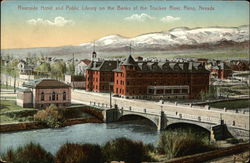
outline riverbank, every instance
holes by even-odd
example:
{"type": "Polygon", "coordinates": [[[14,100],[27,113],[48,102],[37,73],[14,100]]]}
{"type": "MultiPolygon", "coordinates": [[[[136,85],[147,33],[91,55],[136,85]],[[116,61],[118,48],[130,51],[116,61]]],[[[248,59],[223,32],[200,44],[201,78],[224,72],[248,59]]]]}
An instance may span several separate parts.
{"type": "Polygon", "coordinates": [[[163,162],[166,163],[182,163],[180,162],[191,163],[204,162],[209,163],[210,161],[208,160],[211,160],[222,157],[227,156],[229,156],[235,154],[241,153],[249,150],[250,146],[249,143],[245,143],[247,144],[241,144],[230,147],[219,149],[213,151],[202,153],[192,155],[188,156],[180,157],[181,158],[176,158],[163,162]]]}
{"type": "MultiPolygon", "coordinates": [[[[71,125],[87,123],[103,123],[103,116],[100,110],[87,106],[71,106],[73,107],[66,108],[62,110],[61,109],[64,119],[65,119],[60,127],[71,126],[71,125]]],[[[11,132],[27,130],[40,129],[49,128],[48,126],[43,123],[42,123],[35,121],[27,121],[25,122],[18,122],[4,123],[0,124],[0,132],[11,132]]],[[[14,110],[8,114],[8,116],[14,114],[15,117],[17,117],[16,112],[22,112],[22,110],[18,111],[14,110]]],[[[38,111],[36,109],[33,115],[38,111]]]]}
{"type": "MultiPolygon", "coordinates": [[[[18,123],[14,123],[2,124],[0,126],[0,133],[10,132],[14,132],[28,130],[41,129],[50,128],[45,125],[41,123],[37,122],[16,122],[18,123]]],[[[91,123],[103,123],[103,121],[93,117],[91,118],[80,118],[68,119],[65,121],[63,123],[61,127],[64,127],[78,124],[91,123]]]]}

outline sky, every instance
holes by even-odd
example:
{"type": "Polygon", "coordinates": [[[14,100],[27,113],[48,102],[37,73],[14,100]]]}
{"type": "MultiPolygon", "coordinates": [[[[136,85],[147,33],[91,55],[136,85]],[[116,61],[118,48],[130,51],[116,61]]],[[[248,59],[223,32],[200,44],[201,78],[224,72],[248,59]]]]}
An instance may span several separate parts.
{"type": "Polygon", "coordinates": [[[190,28],[219,26],[228,27],[237,27],[243,25],[249,25],[249,3],[245,1],[165,1],[167,0],[125,1],[110,0],[102,1],[95,0],[89,1],[60,1],[44,0],[46,1],[36,0],[5,0],[1,5],[1,49],[23,48],[44,47],[52,47],[68,45],[78,45],[86,42],[90,42],[109,35],[118,34],[127,37],[133,37],[146,33],[167,31],[173,28],[186,26],[190,28]]]}

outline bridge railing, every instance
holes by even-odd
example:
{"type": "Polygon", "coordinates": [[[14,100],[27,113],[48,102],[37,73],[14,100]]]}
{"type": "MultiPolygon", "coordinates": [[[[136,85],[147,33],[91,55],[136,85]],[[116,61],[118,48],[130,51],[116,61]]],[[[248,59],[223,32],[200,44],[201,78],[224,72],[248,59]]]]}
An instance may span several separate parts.
{"type": "Polygon", "coordinates": [[[160,105],[163,106],[168,107],[166,106],[182,107],[182,108],[184,107],[188,109],[188,108],[197,109],[206,110],[217,111],[223,113],[227,112],[231,113],[240,114],[248,114],[250,111],[250,110],[242,110],[238,109],[232,110],[225,108],[222,109],[216,108],[211,107],[207,105],[203,106],[199,106],[191,104],[183,104],[175,102],[176,103],[164,102],[164,104],[161,103],[160,105]]]}
{"type": "Polygon", "coordinates": [[[101,109],[103,110],[104,108],[104,110],[109,109],[110,109],[110,105],[108,104],[98,102],[90,101],[90,106],[92,106],[96,108],[101,109]]]}
{"type": "MultiPolygon", "coordinates": [[[[161,110],[163,111],[158,110],[145,108],[126,106],[117,106],[116,104],[117,109],[125,111],[130,111],[135,113],[146,114],[150,114],[160,116],[162,111],[164,112],[165,116],[173,118],[181,119],[185,120],[189,120],[199,122],[214,124],[220,124],[221,122],[221,118],[212,117],[195,115],[190,114],[182,113],[171,111],[161,110]]],[[[232,127],[236,128],[247,129],[249,130],[249,125],[239,123],[233,120],[224,120],[224,123],[229,126],[232,127]]],[[[96,108],[98,108],[103,110],[110,109],[110,105],[109,104],[101,103],[90,101],[90,105],[96,108]]],[[[114,108],[113,106],[112,108],[114,108]]]]}

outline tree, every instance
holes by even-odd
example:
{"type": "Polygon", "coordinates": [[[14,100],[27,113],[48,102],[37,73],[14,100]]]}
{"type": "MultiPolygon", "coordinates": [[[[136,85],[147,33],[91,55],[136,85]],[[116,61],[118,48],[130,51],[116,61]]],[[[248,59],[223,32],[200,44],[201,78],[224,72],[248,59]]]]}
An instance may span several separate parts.
{"type": "Polygon", "coordinates": [[[48,127],[55,128],[61,127],[64,119],[63,120],[63,115],[62,111],[57,108],[53,103],[52,105],[51,105],[44,110],[41,110],[37,112],[34,116],[34,119],[38,121],[47,125],[48,127]]]}
{"type": "Polygon", "coordinates": [[[35,70],[37,72],[40,74],[44,75],[47,74],[48,75],[50,73],[51,69],[51,67],[49,63],[42,63],[42,64],[36,67],[35,70]]]}
{"type": "Polygon", "coordinates": [[[51,70],[52,76],[55,76],[57,80],[58,79],[63,79],[64,75],[66,71],[66,64],[64,62],[60,61],[56,62],[51,65],[51,70]]]}
{"type": "Polygon", "coordinates": [[[75,67],[73,63],[69,63],[68,65],[67,63],[66,70],[67,74],[74,75],[75,71],[75,67]]]}

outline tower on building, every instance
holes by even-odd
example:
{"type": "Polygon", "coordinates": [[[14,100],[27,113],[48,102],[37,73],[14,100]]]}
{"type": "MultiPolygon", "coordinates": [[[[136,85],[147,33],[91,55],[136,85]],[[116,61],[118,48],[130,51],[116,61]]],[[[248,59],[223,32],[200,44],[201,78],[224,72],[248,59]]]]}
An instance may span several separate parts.
{"type": "Polygon", "coordinates": [[[93,47],[93,51],[91,57],[91,61],[92,61],[96,60],[97,56],[97,53],[95,51],[95,42],[94,40],[93,47]]]}

